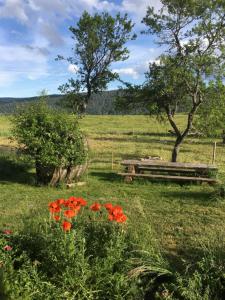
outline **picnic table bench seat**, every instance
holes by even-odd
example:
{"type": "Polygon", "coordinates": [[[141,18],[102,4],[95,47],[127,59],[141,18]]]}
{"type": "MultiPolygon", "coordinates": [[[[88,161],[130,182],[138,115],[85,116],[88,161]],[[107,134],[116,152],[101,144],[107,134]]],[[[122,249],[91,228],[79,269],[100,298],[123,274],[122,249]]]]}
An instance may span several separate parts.
{"type": "Polygon", "coordinates": [[[218,169],[215,165],[201,164],[170,162],[155,160],[125,160],[120,163],[125,167],[125,172],[119,173],[119,175],[124,176],[126,182],[131,182],[134,177],[141,177],[153,179],[169,180],[176,181],[188,181],[207,182],[213,184],[219,181],[215,177],[216,172],[217,174],[218,169]]]}

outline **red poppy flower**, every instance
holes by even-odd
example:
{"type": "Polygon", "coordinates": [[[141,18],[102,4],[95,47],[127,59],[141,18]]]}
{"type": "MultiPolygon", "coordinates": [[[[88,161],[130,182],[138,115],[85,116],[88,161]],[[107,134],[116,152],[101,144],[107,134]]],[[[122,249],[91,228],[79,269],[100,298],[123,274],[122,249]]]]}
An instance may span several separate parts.
{"type": "Polygon", "coordinates": [[[127,216],[123,214],[118,214],[115,218],[116,222],[121,223],[125,223],[127,219],[127,216]]]}
{"type": "Polygon", "coordinates": [[[81,208],[81,206],[75,206],[74,205],[73,210],[78,213],[81,208]]]}
{"type": "Polygon", "coordinates": [[[3,234],[8,235],[12,234],[12,231],[10,230],[5,230],[4,229],[3,234]]]}
{"type": "Polygon", "coordinates": [[[80,206],[86,206],[87,205],[87,201],[82,198],[77,198],[77,201],[80,206]]]}
{"type": "Polygon", "coordinates": [[[59,215],[55,215],[52,217],[56,220],[54,221],[59,221],[60,220],[60,216],[59,215]]]}
{"type": "Polygon", "coordinates": [[[51,202],[48,204],[49,208],[54,208],[58,207],[58,204],[55,202],[51,202]]]}
{"type": "Polygon", "coordinates": [[[70,231],[72,224],[70,222],[66,221],[65,220],[62,224],[63,230],[66,231],[70,231]]]}
{"type": "Polygon", "coordinates": [[[99,211],[101,207],[101,204],[97,203],[95,203],[91,205],[90,208],[92,211],[99,211]]]}
{"type": "Polygon", "coordinates": [[[52,202],[48,204],[49,208],[49,211],[52,213],[59,213],[61,209],[56,202],[52,202]]]}
{"type": "Polygon", "coordinates": [[[111,203],[107,203],[105,204],[104,205],[104,206],[109,212],[113,210],[113,205],[111,203]]]}
{"type": "Polygon", "coordinates": [[[78,203],[77,198],[74,197],[74,196],[70,196],[72,197],[69,197],[67,201],[68,201],[67,205],[69,206],[70,205],[77,205],[78,203]]]}
{"type": "Polygon", "coordinates": [[[61,209],[58,205],[56,208],[52,208],[50,207],[49,209],[51,213],[59,213],[61,209]]]}
{"type": "Polygon", "coordinates": [[[6,251],[11,251],[12,249],[12,247],[8,245],[7,245],[2,248],[6,251]]]}
{"type": "Polygon", "coordinates": [[[69,200],[65,200],[64,202],[64,206],[67,207],[70,205],[70,201],[69,200]]]}
{"type": "Polygon", "coordinates": [[[116,205],[115,207],[114,205],[112,212],[115,217],[117,214],[122,214],[123,213],[122,208],[121,206],[116,205]]]}
{"type": "Polygon", "coordinates": [[[72,196],[67,199],[72,202],[74,201],[77,201],[77,198],[73,196],[72,196]]]}
{"type": "Polygon", "coordinates": [[[60,206],[64,204],[65,200],[63,199],[60,199],[56,200],[57,207],[58,206],[60,206]]]}
{"type": "Polygon", "coordinates": [[[114,219],[114,216],[111,214],[108,215],[108,220],[111,221],[115,220],[114,219]]]}
{"type": "Polygon", "coordinates": [[[75,216],[76,214],[77,213],[73,210],[67,210],[64,212],[64,216],[68,218],[71,218],[75,216]]]}

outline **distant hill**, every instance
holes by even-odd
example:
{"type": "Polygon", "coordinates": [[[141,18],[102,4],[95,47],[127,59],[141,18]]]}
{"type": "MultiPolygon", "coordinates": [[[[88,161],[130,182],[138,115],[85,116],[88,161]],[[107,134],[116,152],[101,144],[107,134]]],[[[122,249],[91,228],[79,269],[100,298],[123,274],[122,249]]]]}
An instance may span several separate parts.
{"type": "MultiPolygon", "coordinates": [[[[114,91],[107,91],[97,95],[93,95],[93,96],[89,104],[88,103],[87,112],[88,114],[99,115],[116,114],[114,103],[117,92],[116,90],[114,91]]],[[[0,114],[10,114],[14,112],[17,106],[18,105],[22,103],[29,103],[37,100],[38,98],[39,97],[17,98],[13,98],[9,97],[1,98],[0,96],[0,114]]],[[[48,98],[47,103],[48,101],[49,106],[56,107],[60,109],[60,107],[59,103],[63,96],[62,95],[52,94],[54,95],[49,95],[48,98]]]]}
{"type": "MultiPolygon", "coordinates": [[[[87,114],[98,115],[108,115],[121,114],[115,110],[115,106],[114,104],[117,94],[118,90],[113,90],[111,91],[106,91],[92,97],[87,107],[87,114]]],[[[9,97],[1,98],[0,96],[0,114],[12,114],[15,110],[18,105],[22,103],[29,103],[33,101],[37,101],[39,97],[17,98],[13,98],[9,97]]],[[[49,106],[54,107],[60,109],[59,103],[63,96],[58,94],[48,95],[48,101],[49,106]]],[[[127,111],[127,115],[128,114],[147,114],[146,110],[138,109],[139,110],[127,111]]],[[[178,112],[186,112],[189,108],[189,104],[184,104],[178,108],[178,112]]],[[[126,112],[123,111],[123,114],[126,114],[126,112]]]]}

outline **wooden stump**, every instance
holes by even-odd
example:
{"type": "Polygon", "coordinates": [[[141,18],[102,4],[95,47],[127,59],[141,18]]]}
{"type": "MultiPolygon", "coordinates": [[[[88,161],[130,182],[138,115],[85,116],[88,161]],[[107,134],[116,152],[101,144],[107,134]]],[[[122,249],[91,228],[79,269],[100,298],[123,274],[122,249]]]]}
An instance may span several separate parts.
{"type": "Polygon", "coordinates": [[[87,168],[87,162],[82,165],[74,166],[73,166],[66,168],[61,167],[59,168],[54,168],[46,166],[43,166],[36,164],[36,169],[37,183],[46,185],[55,186],[60,183],[71,183],[74,179],[75,181],[77,180],[83,175],[87,168]]]}

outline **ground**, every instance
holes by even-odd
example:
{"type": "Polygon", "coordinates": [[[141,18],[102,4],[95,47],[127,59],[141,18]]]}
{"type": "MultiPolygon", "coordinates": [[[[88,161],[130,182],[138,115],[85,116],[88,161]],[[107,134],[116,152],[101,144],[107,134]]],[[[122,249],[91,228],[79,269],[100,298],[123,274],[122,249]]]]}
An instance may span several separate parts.
{"type": "MultiPolygon", "coordinates": [[[[88,138],[90,150],[88,171],[82,180],[86,181],[86,185],[68,190],[64,187],[54,188],[34,186],[34,172],[32,168],[20,168],[9,159],[11,149],[15,144],[9,140],[11,126],[9,117],[1,116],[0,121],[0,146],[1,150],[0,163],[0,228],[11,228],[15,230],[26,225],[26,219],[30,217],[39,219],[48,218],[47,205],[49,201],[62,197],[67,197],[71,195],[82,196],[88,200],[109,201],[122,204],[129,219],[129,224],[140,238],[140,245],[146,250],[150,250],[153,239],[169,262],[177,267],[181,266],[183,260],[191,261],[196,257],[200,257],[204,246],[216,251],[224,244],[225,214],[225,201],[215,199],[215,188],[206,184],[200,185],[154,182],[142,179],[136,180],[131,184],[125,184],[117,174],[122,169],[120,165],[121,159],[149,156],[160,156],[165,160],[170,160],[174,137],[167,132],[170,128],[168,124],[159,124],[156,119],[145,116],[87,116],[81,120],[81,127],[88,138]]],[[[178,160],[182,162],[192,162],[211,163],[214,139],[189,137],[183,145],[178,160]]],[[[225,147],[218,143],[216,157],[216,163],[219,168],[219,178],[223,180],[225,173],[225,147]]],[[[179,115],[177,120],[182,127],[185,121],[185,116],[179,115]]]]}

